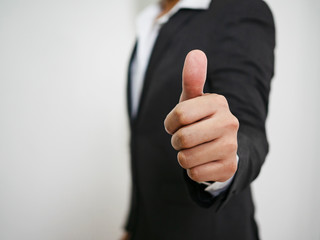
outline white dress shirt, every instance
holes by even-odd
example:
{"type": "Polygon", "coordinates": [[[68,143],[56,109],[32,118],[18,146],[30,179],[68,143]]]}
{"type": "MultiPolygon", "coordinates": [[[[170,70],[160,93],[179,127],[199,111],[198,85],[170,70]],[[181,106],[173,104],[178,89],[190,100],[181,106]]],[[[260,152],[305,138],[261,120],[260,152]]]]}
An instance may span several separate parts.
{"type": "MultiPolygon", "coordinates": [[[[155,4],[151,5],[141,12],[141,13],[138,17],[136,24],[137,38],[137,46],[136,53],[133,60],[131,70],[131,100],[132,118],[136,117],[138,110],[143,84],[144,78],[150,57],[154,45],[160,29],[162,25],[168,21],[171,17],[181,9],[200,9],[207,10],[212,0],[180,0],[169,12],[159,18],[157,18],[161,12],[161,8],[160,4],[155,4]]],[[[200,183],[208,186],[204,190],[215,196],[219,195],[222,192],[226,190],[231,183],[233,177],[225,182],[218,182],[210,183],[204,182],[200,183]]]]}

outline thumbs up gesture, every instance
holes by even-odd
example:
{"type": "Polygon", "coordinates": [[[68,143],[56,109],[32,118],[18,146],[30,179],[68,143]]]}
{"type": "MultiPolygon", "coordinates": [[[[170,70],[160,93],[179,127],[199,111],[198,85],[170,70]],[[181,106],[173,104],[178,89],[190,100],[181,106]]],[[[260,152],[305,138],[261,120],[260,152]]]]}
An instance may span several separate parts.
{"type": "Polygon", "coordinates": [[[239,126],[238,120],[230,111],[227,100],[224,96],[216,94],[203,94],[203,88],[206,80],[207,64],[207,59],[205,54],[199,50],[194,50],[189,52],[185,60],[182,77],[182,84],[183,88],[179,102],[176,106],[167,116],[165,120],[165,128],[168,133],[172,135],[171,141],[172,147],[178,151],[178,161],[182,168],[186,169],[189,177],[196,182],[213,181],[224,182],[231,178],[235,173],[237,169],[237,134],[239,126]]]}

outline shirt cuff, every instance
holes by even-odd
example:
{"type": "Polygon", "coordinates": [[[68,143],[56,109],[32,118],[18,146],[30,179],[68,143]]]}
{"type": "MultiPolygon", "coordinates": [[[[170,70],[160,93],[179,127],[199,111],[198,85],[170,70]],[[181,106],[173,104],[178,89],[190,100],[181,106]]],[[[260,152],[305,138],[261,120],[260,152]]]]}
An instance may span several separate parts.
{"type": "MultiPolygon", "coordinates": [[[[224,182],[216,182],[212,183],[206,182],[201,182],[201,184],[203,184],[207,185],[207,186],[204,190],[208,192],[213,196],[215,197],[219,195],[223,192],[226,191],[231,184],[232,181],[234,177],[234,174],[231,178],[224,182]]],[[[237,163],[239,160],[239,158],[237,154],[237,163]]]]}

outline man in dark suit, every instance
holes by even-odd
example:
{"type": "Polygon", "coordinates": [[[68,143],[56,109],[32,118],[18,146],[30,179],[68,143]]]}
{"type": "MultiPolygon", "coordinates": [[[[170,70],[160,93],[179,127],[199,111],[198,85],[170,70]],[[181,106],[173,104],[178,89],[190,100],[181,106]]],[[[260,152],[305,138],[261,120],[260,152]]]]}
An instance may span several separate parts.
{"type": "MultiPolygon", "coordinates": [[[[250,184],[257,176],[264,161],[268,150],[265,128],[271,79],[273,75],[275,36],[272,14],[266,4],[260,0],[217,0],[199,1],[209,3],[195,6],[194,1],[162,1],[161,10],[157,15],[160,23],[156,29],[154,22],[150,26],[150,34],[141,34],[134,52],[129,73],[128,102],[130,118],[131,135],[132,196],[129,216],[125,228],[128,233],[123,239],[155,240],[178,239],[188,240],[231,239],[258,239],[258,232],[254,217],[254,208],[251,195],[250,184]],[[139,79],[139,63],[146,61],[146,71],[140,71],[143,81],[141,92],[137,91],[132,78],[139,79]],[[150,56],[141,54],[146,46],[150,46],[150,56]],[[154,37],[152,45],[145,40],[154,37]]],[[[151,10],[146,16],[151,16],[151,10]]]]}

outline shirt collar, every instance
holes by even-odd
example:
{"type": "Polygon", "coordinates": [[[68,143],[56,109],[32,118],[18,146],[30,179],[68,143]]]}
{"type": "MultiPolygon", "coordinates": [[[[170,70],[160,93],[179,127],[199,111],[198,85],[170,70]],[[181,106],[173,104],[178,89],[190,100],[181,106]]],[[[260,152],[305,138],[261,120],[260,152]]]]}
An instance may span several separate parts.
{"type": "Polygon", "coordinates": [[[138,26],[141,25],[145,25],[145,21],[150,21],[155,23],[153,24],[159,24],[161,25],[167,22],[170,18],[171,17],[181,9],[195,9],[204,10],[208,9],[211,2],[211,0],[180,0],[170,11],[161,17],[157,19],[156,18],[160,13],[161,12],[161,8],[159,3],[156,3],[151,5],[142,11],[139,15],[137,21],[138,26]]]}
{"type": "Polygon", "coordinates": [[[181,0],[176,4],[181,6],[180,7],[180,8],[195,9],[208,9],[211,2],[211,0],[181,0]]]}
{"type": "MultiPolygon", "coordinates": [[[[156,20],[157,23],[159,24],[163,24],[167,22],[170,18],[172,16],[176,13],[181,9],[197,9],[204,10],[208,9],[211,2],[211,0],[180,0],[170,11],[156,20]]],[[[160,7],[158,3],[158,8],[160,7]]]]}

